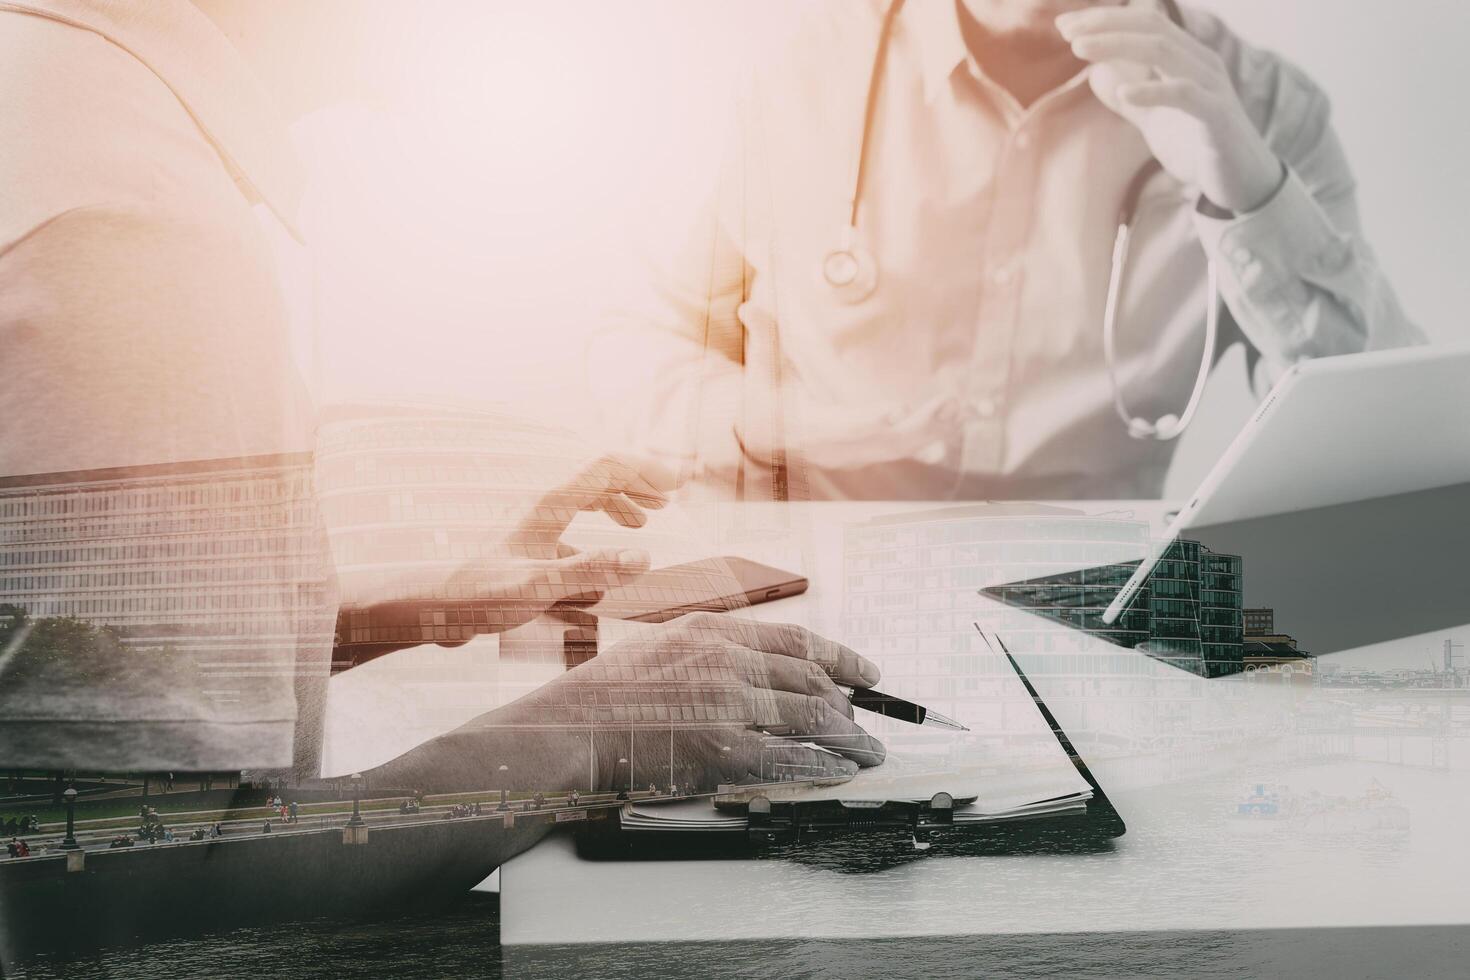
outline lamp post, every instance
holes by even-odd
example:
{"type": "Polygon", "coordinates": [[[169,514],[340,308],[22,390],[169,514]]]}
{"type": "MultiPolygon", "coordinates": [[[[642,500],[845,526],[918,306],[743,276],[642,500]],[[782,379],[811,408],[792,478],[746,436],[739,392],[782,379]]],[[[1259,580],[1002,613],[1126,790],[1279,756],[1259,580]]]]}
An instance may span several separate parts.
{"type": "Polygon", "coordinates": [[[621,766],[625,765],[629,766],[628,775],[628,790],[630,796],[633,788],[633,781],[631,764],[627,757],[620,757],[618,760],[618,765],[621,766]]]}
{"type": "Polygon", "coordinates": [[[505,764],[501,764],[498,768],[501,782],[499,810],[504,811],[508,810],[508,787],[507,783],[508,779],[509,767],[505,764]]]}
{"type": "Polygon", "coordinates": [[[74,787],[70,786],[62,793],[66,807],[66,835],[59,847],[64,850],[75,850],[80,848],[74,834],[74,813],[75,801],[78,794],[74,787]]]}
{"type": "Polygon", "coordinates": [[[362,776],[356,772],[351,775],[353,790],[353,814],[347,823],[347,827],[364,827],[365,823],[360,811],[360,791],[362,776]]]}

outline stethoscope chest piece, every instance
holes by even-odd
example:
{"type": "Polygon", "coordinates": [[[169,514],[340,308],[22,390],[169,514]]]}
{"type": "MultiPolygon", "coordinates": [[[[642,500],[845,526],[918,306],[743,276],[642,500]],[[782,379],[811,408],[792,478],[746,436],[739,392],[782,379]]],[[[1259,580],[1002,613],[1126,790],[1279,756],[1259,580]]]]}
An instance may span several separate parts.
{"type": "Polygon", "coordinates": [[[876,289],[878,276],[876,261],[869,250],[856,246],[846,246],[831,250],[822,261],[822,279],[844,303],[855,304],[861,302],[873,294],[876,289]]]}

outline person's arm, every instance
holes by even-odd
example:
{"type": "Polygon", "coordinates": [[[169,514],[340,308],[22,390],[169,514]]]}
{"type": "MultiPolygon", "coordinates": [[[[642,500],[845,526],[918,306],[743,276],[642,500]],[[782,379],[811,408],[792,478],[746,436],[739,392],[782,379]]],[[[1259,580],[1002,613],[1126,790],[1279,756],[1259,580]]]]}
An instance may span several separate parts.
{"type": "MultiPolygon", "coordinates": [[[[147,481],[95,483],[78,496],[96,517],[54,522],[50,529],[57,575],[35,586],[13,575],[0,582],[0,604],[13,603],[30,611],[29,633],[0,659],[0,756],[27,766],[135,771],[285,766],[291,757],[296,680],[326,674],[331,624],[326,548],[310,491],[310,406],[292,366],[270,258],[254,237],[249,209],[220,202],[216,213],[122,204],[76,207],[57,214],[0,251],[0,335],[7,353],[0,404],[0,475],[82,471],[61,481],[89,485],[88,471],[152,466],[147,481]],[[232,658],[249,667],[223,681],[217,665],[217,636],[233,636],[232,658]],[[96,561],[113,559],[115,578],[98,580],[96,561]],[[247,582],[238,595],[213,582],[247,582]]],[[[45,515],[32,510],[31,533],[46,531],[45,515]]],[[[38,561],[18,538],[15,559],[38,561]]]]}
{"type": "Polygon", "coordinates": [[[1174,177],[1202,192],[1196,220],[1200,242],[1218,268],[1222,296],[1235,322],[1268,376],[1306,358],[1419,343],[1424,336],[1406,317],[1364,237],[1357,207],[1354,180],[1331,124],[1327,96],[1296,69],[1279,58],[1245,46],[1212,17],[1191,14],[1186,31],[1147,7],[1090,9],[1061,16],[1057,24],[1079,58],[1092,63],[1091,86],[1102,101],[1139,129],[1156,157],[1174,177]],[[1129,66],[1146,69],[1135,76],[1129,66]]]}
{"type": "Polygon", "coordinates": [[[841,780],[884,760],[884,746],[856,724],[851,703],[838,687],[872,687],[880,678],[876,666],[846,647],[795,626],[763,623],[701,612],[649,629],[588,661],[516,701],[479,716],[454,731],[416,747],[368,773],[374,786],[417,787],[433,793],[481,790],[614,792],[619,788],[688,775],[701,788],[773,780],[781,773],[804,772],[810,777],[841,780]],[[659,751],[626,763],[630,733],[640,729],[657,733],[659,751]]]}
{"type": "MultiPolygon", "coordinates": [[[[878,667],[848,648],[795,626],[760,623],[714,614],[692,614],[629,639],[514,702],[481,715],[452,732],[426,742],[363,774],[375,788],[419,789],[431,793],[508,790],[540,800],[545,793],[611,793],[645,784],[674,785],[692,792],[713,792],[719,785],[772,781],[788,773],[840,782],[884,760],[885,748],[854,721],[852,704],[838,687],[872,687],[879,681],[878,667]],[[628,750],[634,732],[651,733],[659,748],[643,755],[628,750]]],[[[534,845],[555,826],[551,821],[518,820],[492,853],[479,856],[484,874],[534,845]]]]}
{"type": "Polygon", "coordinates": [[[654,460],[684,481],[698,472],[733,468],[741,456],[734,430],[742,408],[744,329],[736,313],[744,297],[744,259],[714,208],[701,215],[674,260],[651,272],[646,290],[588,343],[589,384],[606,408],[611,437],[632,456],[654,460]]]}
{"type": "Polygon", "coordinates": [[[1308,358],[1424,343],[1424,334],[1408,318],[1364,234],[1356,197],[1356,184],[1340,143],[1331,125],[1328,100],[1318,89],[1297,96],[1310,101],[1289,113],[1294,123],[1279,134],[1283,172],[1280,186],[1263,206],[1239,216],[1199,208],[1194,219],[1202,246],[1217,266],[1222,297],[1258,365],[1256,376],[1258,389],[1296,361],[1308,358]]]}
{"type": "MultiPolygon", "coordinates": [[[[526,504],[507,508],[502,520],[482,519],[482,526],[457,544],[473,545],[475,557],[444,568],[424,571],[418,539],[412,540],[390,559],[401,567],[374,574],[369,584],[346,582],[337,621],[333,663],[358,663],[422,644],[457,646],[480,634],[496,634],[522,626],[559,604],[590,605],[608,590],[629,583],[648,569],[648,554],[637,548],[575,550],[560,539],[578,512],[603,511],[618,525],[632,529],[646,524],[645,509],[662,508],[667,498],[634,467],[615,457],[602,457],[578,469],[557,486],[537,489],[526,504]]],[[[539,476],[543,461],[518,461],[525,471],[539,476]]],[[[388,493],[368,485],[370,493],[388,493]]]]}
{"type": "Polygon", "coordinates": [[[610,311],[608,324],[588,342],[587,382],[603,407],[607,436],[615,446],[636,458],[654,460],[683,482],[701,473],[730,472],[743,458],[736,432],[744,407],[745,328],[739,315],[750,274],[742,244],[746,167],[742,125],[734,123],[718,180],[705,205],[689,219],[676,251],[666,259],[650,262],[646,281],[635,285],[616,310],[610,311]]]}

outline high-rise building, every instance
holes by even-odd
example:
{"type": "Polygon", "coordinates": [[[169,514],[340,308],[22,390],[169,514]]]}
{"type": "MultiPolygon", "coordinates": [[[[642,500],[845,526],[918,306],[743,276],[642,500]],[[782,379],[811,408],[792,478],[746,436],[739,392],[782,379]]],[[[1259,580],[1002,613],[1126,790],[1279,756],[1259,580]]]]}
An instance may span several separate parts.
{"type": "Polygon", "coordinates": [[[1101,616],[1138,564],[1132,561],[1099,566],[990,587],[986,591],[1000,599],[1121,646],[1142,649],[1152,657],[1203,677],[1214,677],[1242,670],[1242,558],[1214,553],[1197,542],[1181,538],[1171,544],[1135,598],[1114,624],[1104,624],[1101,616]]]}
{"type": "Polygon", "coordinates": [[[69,750],[49,735],[92,718],[117,725],[73,740],[77,766],[108,768],[110,758],[131,757],[134,770],[150,757],[166,768],[222,769],[290,764],[296,683],[303,673],[327,674],[336,602],[325,537],[313,492],[309,454],[254,457],[0,478],[0,604],[22,611],[27,624],[0,678],[0,707],[13,750],[33,759],[55,749],[58,768],[69,750]],[[192,747],[199,757],[169,761],[165,728],[173,724],[222,734],[192,747]]]}
{"type": "Polygon", "coordinates": [[[1202,654],[1207,676],[1219,676],[1238,672],[1243,669],[1242,651],[1243,635],[1242,603],[1243,597],[1243,563],[1241,557],[1215,553],[1201,546],[1201,596],[1200,623],[1202,654]]]}

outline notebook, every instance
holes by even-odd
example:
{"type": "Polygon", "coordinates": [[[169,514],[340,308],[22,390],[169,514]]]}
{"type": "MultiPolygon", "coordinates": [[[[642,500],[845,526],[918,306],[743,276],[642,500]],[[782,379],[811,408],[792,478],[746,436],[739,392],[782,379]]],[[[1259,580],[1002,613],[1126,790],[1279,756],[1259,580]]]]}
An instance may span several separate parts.
{"type": "MultiPolygon", "coordinates": [[[[997,696],[988,701],[991,719],[961,719],[975,724],[975,731],[961,732],[898,723],[860,711],[858,720],[883,741],[889,753],[883,765],[863,770],[847,782],[825,785],[796,782],[725,788],[715,796],[673,800],[641,800],[625,803],[616,824],[624,835],[744,835],[750,825],[749,801],[762,796],[787,818],[800,823],[806,813],[815,825],[831,829],[837,806],[852,812],[930,804],[937,794],[946,794],[954,801],[949,826],[962,829],[1035,822],[1055,828],[1058,819],[1071,821],[1077,830],[1107,838],[1122,835],[1124,824],[1012,657],[992,645],[979,654],[999,685],[997,696]]],[[[860,829],[866,822],[857,818],[850,826],[860,829]]]]}

